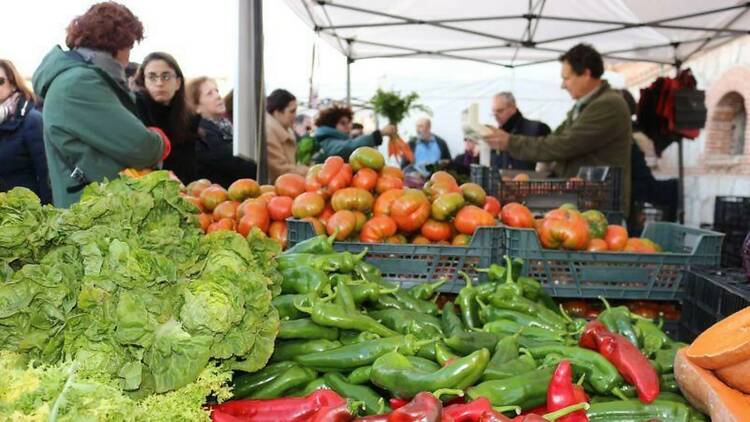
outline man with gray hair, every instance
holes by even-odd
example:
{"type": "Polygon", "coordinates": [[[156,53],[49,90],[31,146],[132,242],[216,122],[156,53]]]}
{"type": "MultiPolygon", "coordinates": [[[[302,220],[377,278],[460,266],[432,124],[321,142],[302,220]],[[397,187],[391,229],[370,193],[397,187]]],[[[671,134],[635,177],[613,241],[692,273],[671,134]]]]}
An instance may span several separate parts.
{"type": "MultiPolygon", "coordinates": [[[[448,146],[445,140],[431,132],[431,122],[429,118],[424,117],[417,120],[416,124],[417,136],[410,139],[409,145],[414,155],[414,165],[420,167],[437,163],[441,161],[451,161],[451,154],[448,146]]],[[[404,166],[410,163],[403,163],[404,166]]]]}
{"type": "MultiPolygon", "coordinates": [[[[500,128],[509,133],[530,136],[545,136],[551,132],[550,128],[543,122],[526,119],[518,109],[514,95],[510,92],[500,92],[494,96],[492,106],[492,112],[500,128]]],[[[526,162],[514,159],[506,152],[497,152],[493,151],[491,162],[492,166],[504,169],[534,170],[537,165],[533,162],[526,162]]]]}

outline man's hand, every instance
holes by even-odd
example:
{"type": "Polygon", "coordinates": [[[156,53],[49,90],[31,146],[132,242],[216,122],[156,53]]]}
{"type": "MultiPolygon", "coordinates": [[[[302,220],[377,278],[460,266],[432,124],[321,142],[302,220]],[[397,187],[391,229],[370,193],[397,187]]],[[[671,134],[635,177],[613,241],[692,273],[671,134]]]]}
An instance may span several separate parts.
{"type": "Polygon", "coordinates": [[[493,127],[493,132],[490,134],[483,137],[483,138],[490,146],[492,148],[496,150],[505,151],[508,149],[509,144],[510,134],[502,129],[494,129],[493,127]]]}
{"type": "Polygon", "coordinates": [[[389,124],[385,126],[380,130],[383,136],[395,136],[397,133],[397,128],[394,124],[389,124]]]}

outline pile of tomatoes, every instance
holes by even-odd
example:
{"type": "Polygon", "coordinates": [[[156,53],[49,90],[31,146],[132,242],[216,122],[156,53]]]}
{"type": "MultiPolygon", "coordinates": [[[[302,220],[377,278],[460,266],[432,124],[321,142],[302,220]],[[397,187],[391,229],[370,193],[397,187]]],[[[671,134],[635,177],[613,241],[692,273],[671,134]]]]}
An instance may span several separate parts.
{"type": "Polygon", "coordinates": [[[335,235],[338,241],[359,241],[369,243],[402,243],[467,245],[478,227],[496,225],[496,219],[501,210],[500,203],[476,184],[468,183],[459,186],[454,177],[445,172],[436,172],[421,190],[404,188],[403,174],[399,168],[387,166],[381,153],[374,148],[362,147],[354,151],[347,161],[338,156],[330,157],[323,163],[311,167],[306,176],[287,174],[280,176],[273,185],[259,185],[251,179],[236,180],[227,190],[206,180],[199,180],[187,186],[184,196],[201,210],[200,221],[204,231],[234,230],[246,236],[253,227],[257,227],[284,246],[287,241],[287,218],[291,217],[310,222],[317,233],[335,235]]]}
{"type": "Polygon", "coordinates": [[[650,239],[642,238],[629,238],[627,230],[623,226],[608,224],[605,214],[595,210],[580,212],[572,205],[568,204],[546,213],[543,218],[536,219],[527,207],[518,203],[509,203],[502,208],[501,215],[502,222],[508,227],[536,229],[542,247],[550,249],[585,250],[592,252],[615,252],[652,253],[661,252],[662,248],[650,239]]]}
{"type": "MultiPolygon", "coordinates": [[[[614,302],[612,306],[621,305],[625,305],[632,313],[648,319],[655,320],[661,318],[670,321],[676,321],[680,319],[681,313],[676,303],[672,302],[662,302],[638,300],[621,302],[620,303],[614,302]]],[[[602,303],[597,300],[590,300],[574,299],[561,302],[563,309],[571,316],[590,319],[595,319],[603,309],[602,303]]]]}

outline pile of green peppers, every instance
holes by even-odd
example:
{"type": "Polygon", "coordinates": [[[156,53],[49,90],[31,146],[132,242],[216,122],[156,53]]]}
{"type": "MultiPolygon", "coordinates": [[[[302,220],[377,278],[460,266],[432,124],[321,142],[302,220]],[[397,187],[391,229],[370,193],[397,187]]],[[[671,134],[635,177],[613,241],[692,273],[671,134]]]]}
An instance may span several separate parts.
{"type": "Polygon", "coordinates": [[[568,317],[555,303],[536,280],[521,276],[522,261],[506,258],[504,265],[494,265],[486,269],[487,282],[476,285],[468,275],[463,274],[466,284],[454,299],[439,309],[435,300],[444,279],[404,289],[384,280],[379,270],[363,260],[365,254],[338,253],[333,250],[333,238],[319,236],[298,244],[277,258],[283,276],[282,295],[273,299],[282,319],[274,352],[268,365],[256,373],[235,373],[234,397],[258,399],[307,395],[321,388],[327,388],[363,405],[361,414],[372,415],[390,412],[389,399],[409,399],[421,392],[451,391],[449,399],[462,392],[466,401],[485,396],[495,407],[516,406],[526,411],[546,404],[548,384],[560,360],[569,360],[576,375],[591,398],[591,420],[645,420],[673,415],[675,421],[705,420],[682,397],[672,374],[674,355],[682,344],[671,341],[654,322],[635,317],[621,307],[606,309],[599,317],[608,328],[634,341],[662,375],[661,394],[656,402],[644,405],[637,401],[635,389],[627,383],[611,363],[594,351],[578,347],[578,338],[586,321],[568,317]]]}

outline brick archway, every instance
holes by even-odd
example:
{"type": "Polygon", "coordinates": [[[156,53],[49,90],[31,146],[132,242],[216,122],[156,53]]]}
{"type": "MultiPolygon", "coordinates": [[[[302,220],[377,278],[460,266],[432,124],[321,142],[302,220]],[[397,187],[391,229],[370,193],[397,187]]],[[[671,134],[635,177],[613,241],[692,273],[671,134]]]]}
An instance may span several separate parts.
{"type": "Polygon", "coordinates": [[[706,126],[706,144],[704,153],[705,159],[704,166],[736,173],[750,173],[747,168],[750,163],[750,127],[746,123],[749,119],[748,112],[750,108],[750,67],[744,66],[739,66],[726,71],[713,83],[706,96],[708,115],[706,126]],[[744,123],[744,148],[737,150],[738,139],[742,138],[742,133],[736,132],[744,123]],[[742,112],[744,116],[737,115],[742,112]]]}

